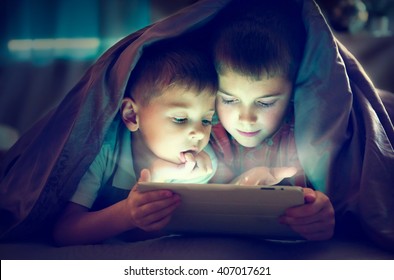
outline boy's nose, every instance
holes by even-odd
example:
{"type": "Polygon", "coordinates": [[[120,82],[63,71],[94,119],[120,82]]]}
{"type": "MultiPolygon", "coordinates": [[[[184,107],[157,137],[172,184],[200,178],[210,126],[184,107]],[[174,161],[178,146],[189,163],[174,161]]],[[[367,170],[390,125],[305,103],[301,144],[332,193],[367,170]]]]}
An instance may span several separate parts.
{"type": "Polygon", "coordinates": [[[201,125],[198,125],[194,126],[190,133],[190,136],[192,139],[199,140],[203,139],[205,135],[203,126],[201,125]]]}
{"type": "Polygon", "coordinates": [[[257,117],[252,110],[248,109],[245,109],[239,112],[239,121],[245,123],[253,124],[256,123],[257,119],[257,117]]]}

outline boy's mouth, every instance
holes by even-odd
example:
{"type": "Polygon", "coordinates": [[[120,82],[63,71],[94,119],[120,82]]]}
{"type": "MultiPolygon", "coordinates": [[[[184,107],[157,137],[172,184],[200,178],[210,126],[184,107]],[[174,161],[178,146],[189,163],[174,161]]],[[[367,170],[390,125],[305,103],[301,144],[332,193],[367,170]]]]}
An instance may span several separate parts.
{"type": "Polygon", "coordinates": [[[253,132],[249,132],[237,130],[239,134],[245,137],[253,137],[259,134],[260,130],[255,131],[253,132]]]}

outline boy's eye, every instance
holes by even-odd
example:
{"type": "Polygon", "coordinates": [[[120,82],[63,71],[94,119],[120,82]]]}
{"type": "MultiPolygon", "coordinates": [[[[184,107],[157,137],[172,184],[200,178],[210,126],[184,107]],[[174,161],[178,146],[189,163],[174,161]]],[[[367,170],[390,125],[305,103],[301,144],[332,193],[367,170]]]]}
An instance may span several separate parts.
{"type": "Polygon", "coordinates": [[[211,120],[205,119],[207,120],[202,120],[203,127],[204,126],[208,126],[212,125],[212,120],[211,120]]]}
{"type": "Polygon", "coordinates": [[[258,101],[256,102],[257,106],[261,107],[266,108],[273,106],[276,102],[277,101],[270,102],[266,102],[258,101]]]}
{"type": "Polygon", "coordinates": [[[222,103],[227,104],[232,104],[237,103],[238,100],[234,98],[226,98],[222,97],[222,99],[221,97],[222,103]]]}
{"type": "Polygon", "coordinates": [[[179,124],[185,123],[187,120],[187,118],[175,117],[173,117],[173,122],[179,124]]]}

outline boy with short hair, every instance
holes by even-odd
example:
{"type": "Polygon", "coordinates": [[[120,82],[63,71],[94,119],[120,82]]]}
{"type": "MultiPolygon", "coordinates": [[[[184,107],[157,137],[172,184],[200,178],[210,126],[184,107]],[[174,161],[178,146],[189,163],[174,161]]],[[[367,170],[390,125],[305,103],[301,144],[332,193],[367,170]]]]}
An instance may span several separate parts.
{"type": "Polygon", "coordinates": [[[168,223],[173,212],[180,203],[180,197],[167,190],[154,191],[141,193],[134,186],[137,181],[137,175],[141,174],[140,181],[206,183],[213,175],[216,169],[216,157],[208,145],[217,87],[217,74],[209,57],[200,50],[180,40],[166,40],[154,44],[144,49],[142,56],[132,72],[126,91],[127,96],[123,99],[119,116],[112,124],[100,152],[80,182],[77,189],[57,223],[54,232],[54,240],[61,245],[82,244],[99,242],[132,229],[141,229],[145,231],[158,231],[168,223]],[[173,170],[176,165],[176,172],[169,173],[168,170],[173,170]]]}
{"type": "MultiPolygon", "coordinates": [[[[213,127],[212,143],[219,157],[219,169],[212,182],[230,182],[244,184],[275,184],[285,177],[291,177],[286,183],[305,187],[309,185],[298,158],[294,134],[294,119],[292,97],[295,78],[303,53],[303,45],[305,41],[305,32],[299,9],[292,1],[262,1],[253,6],[253,11],[246,12],[219,28],[214,47],[215,64],[219,75],[219,88],[216,107],[220,122],[213,127]],[[285,3],[287,8],[283,9],[285,3]]],[[[333,206],[326,195],[309,188],[304,188],[306,205],[287,210],[281,221],[291,227],[307,239],[314,240],[328,239],[332,237],[335,223],[333,206]]]]}

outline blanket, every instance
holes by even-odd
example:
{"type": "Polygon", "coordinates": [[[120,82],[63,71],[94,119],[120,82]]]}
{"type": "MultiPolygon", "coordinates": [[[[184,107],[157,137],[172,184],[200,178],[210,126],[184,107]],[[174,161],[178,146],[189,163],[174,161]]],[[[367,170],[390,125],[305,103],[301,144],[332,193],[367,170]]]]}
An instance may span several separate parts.
{"type": "MultiPolygon", "coordinates": [[[[394,127],[381,98],[360,64],[338,41],[332,33],[317,5],[311,0],[295,0],[301,9],[307,33],[307,39],[303,58],[296,81],[294,96],[296,146],[302,166],[315,189],[324,192],[330,197],[339,219],[350,215],[360,221],[363,229],[376,244],[394,249],[394,179],[394,127]]],[[[58,106],[32,127],[7,153],[0,166],[0,239],[4,241],[48,237],[54,221],[75,190],[79,181],[99,151],[107,130],[117,114],[132,70],[146,46],[156,41],[187,34],[209,36],[209,31],[214,29],[216,20],[227,20],[226,11],[241,11],[245,8],[253,8],[253,0],[201,0],[173,15],[136,32],[119,41],[97,60],[58,106]]]]}

